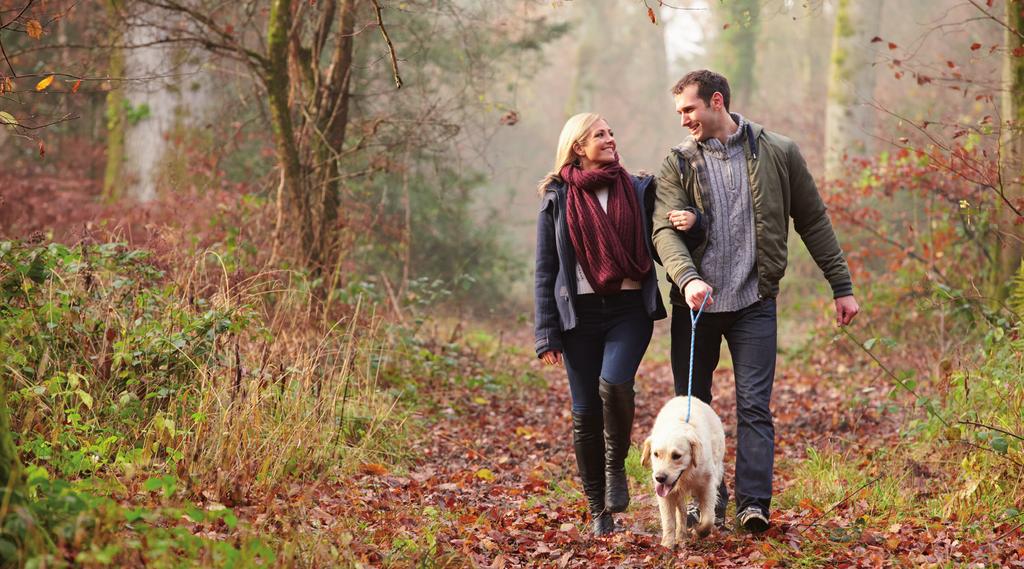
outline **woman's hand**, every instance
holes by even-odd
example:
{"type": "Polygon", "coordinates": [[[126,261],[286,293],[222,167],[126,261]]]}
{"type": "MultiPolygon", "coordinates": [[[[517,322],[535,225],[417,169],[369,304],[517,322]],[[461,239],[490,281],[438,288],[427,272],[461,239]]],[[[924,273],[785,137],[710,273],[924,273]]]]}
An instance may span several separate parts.
{"type": "Polygon", "coordinates": [[[560,351],[555,350],[551,350],[546,352],[541,355],[541,360],[547,365],[561,365],[562,361],[562,356],[560,351]]]}
{"type": "Polygon", "coordinates": [[[677,230],[686,231],[693,227],[696,221],[696,216],[693,212],[682,210],[672,210],[667,213],[667,217],[670,222],[677,230]]]}

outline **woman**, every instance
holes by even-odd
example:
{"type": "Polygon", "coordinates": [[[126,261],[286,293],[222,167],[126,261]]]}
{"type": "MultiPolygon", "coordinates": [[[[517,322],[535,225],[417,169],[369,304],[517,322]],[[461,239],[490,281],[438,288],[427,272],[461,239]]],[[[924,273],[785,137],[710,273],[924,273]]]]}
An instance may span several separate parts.
{"type": "Polygon", "coordinates": [[[653,177],[633,177],[620,165],[612,130],[598,114],[585,113],[572,116],[561,129],[554,170],[539,185],[542,202],[538,222],[535,295],[536,311],[536,352],[546,365],[565,363],[572,401],[573,437],[576,459],[593,522],[594,535],[608,534],[615,528],[611,514],[624,511],[630,502],[624,464],[629,449],[634,413],[634,376],[652,335],[654,320],[666,317],[656,280],[649,241],[649,218],[644,209],[646,192],[653,192],[653,177]]]}

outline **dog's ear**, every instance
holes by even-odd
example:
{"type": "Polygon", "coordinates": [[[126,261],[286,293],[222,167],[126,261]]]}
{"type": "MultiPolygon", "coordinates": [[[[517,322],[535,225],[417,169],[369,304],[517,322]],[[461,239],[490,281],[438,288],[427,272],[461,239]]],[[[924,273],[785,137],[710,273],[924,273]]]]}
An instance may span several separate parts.
{"type": "Polygon", "coordinates": [[[651,464],[650,455],[651,457],[651,437],[649,437],[643,442],[642,449],[641,464],[646,468],[650,468],[651,464]]]}
{"type": "Polygon", "coordinates": [[[691,448],[691,461],[693,468],[697,468],[699,465],[700,456],[702,452],[702,446],[699,440],[695,437],[690,440],[691,448]]]}

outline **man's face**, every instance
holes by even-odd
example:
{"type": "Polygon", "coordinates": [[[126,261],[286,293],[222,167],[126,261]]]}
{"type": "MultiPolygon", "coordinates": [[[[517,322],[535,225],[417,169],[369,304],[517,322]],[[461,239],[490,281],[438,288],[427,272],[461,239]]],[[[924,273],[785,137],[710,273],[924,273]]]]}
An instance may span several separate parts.
{"type": "Polygon", "coordinates": [[[722,98],[717,92],[712,98],[711,105],[706,104],[698,95],[698,85],[692,84],[685,87],[682,92],[674,96],[676,110],[681,118],[681,125],[689,130],[694,139],[699,142],[712,137],[717,128],[718,114],[715,110],[716,103],[720,105],[718,99],[722,98]]]}

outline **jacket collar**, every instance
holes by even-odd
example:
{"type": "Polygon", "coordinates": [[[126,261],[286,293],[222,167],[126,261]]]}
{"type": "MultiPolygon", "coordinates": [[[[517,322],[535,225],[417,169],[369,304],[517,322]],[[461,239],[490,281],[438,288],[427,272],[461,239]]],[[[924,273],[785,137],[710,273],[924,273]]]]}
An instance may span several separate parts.
{"type": "MultiPolygon", "coordinates": [[[[748,144],[749,144],[752,156],[756,160],[758,156],[759,139],[764,130],[762,126],[746,119],[735,113],[731,113],[733,119],[745,129],[748,144]]],[[[684,157],[687,161],[692,163],[696,161],[700,151],[700,147],[698,143],[691,134],[687,133],[686,138],[679,144],[671,149],[672,151],[684,157]]]]}

